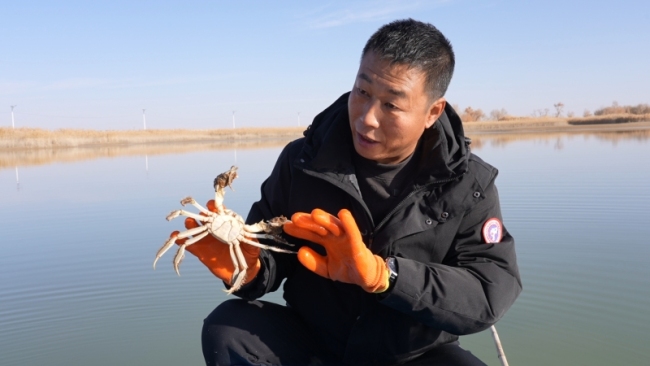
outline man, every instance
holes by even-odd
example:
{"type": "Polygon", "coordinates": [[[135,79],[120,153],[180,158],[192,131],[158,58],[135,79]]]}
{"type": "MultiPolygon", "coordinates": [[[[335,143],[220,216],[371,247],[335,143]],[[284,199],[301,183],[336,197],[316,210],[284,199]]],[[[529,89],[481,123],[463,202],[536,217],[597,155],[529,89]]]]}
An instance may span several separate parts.
{"type": "MultiPolygon", "coordinates": [[[[284,228],[299,249],[298,255],[273,252],[241,244],[249,267],[243,287],[234,293],[241,298],[223,302],[206,319],[201,338],[207,365],[331,365],[389,365],[398,364],[483,365],[481,361],[458,345],[458,336],[482,331],[498,321],[522,291],[512,237],[502,225],[498,195],[494,183],[498,171],[470,153],[460,119],[444,98],[454,67],[454,55],[449,41],[432,25],[408,19],[391,23],[380,28],[366,43],[353,88],[316,117],[303,138],[294,141],[284,148],[269,178],[262,184],[261,199],[253,205],[247,219],[249,223],[282,215],[293,218],[284,228]],[[253,300],[278,289],[283,280],[286,306],[253,300]]],[[[187,248],[227,284],[232,283],[232,265],[226,248],[208,237],[187,248]]],[[[188,228],[197,225],[188,219],[188,228]]]]}

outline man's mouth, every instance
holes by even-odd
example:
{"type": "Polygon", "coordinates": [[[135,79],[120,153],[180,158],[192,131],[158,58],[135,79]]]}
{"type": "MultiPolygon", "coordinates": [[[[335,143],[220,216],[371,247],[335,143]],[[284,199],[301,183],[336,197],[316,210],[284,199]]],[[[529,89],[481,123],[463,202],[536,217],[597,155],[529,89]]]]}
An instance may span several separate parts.
{"type": "Polygon", "coordinates": [[[359,137],[360,142],[368,144],[373,144],[378,142],[368,137],[364,136],[359,133],[357,133],[358,139],[359,137]]]}

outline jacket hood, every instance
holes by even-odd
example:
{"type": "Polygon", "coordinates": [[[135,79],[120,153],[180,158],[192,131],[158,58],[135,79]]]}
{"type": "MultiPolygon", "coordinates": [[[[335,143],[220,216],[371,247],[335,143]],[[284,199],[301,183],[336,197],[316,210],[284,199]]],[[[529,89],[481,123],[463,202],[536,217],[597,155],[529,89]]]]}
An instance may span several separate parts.
{"type": "MultiPolygon", "coordinates": [[[[338,174],[354,174],[354,169],[352,165],[353,144],[350,127],[347,103],[350,92],[339,97],[335,102],[317,116],[304,133],[305,138],[302,156],[305,160],[306,166],[318,172],[338,174]]],[[[445,110],[433,126],[425,130],[420,140],[421,152],[418,164],[418,175],[415,181],[415,185],[423,185],[431,182],[452,179],[461,175],[467,171],[469,155],[469,140],[465,137],[461,120],[452,107],[447,103],[445,110]]]]}

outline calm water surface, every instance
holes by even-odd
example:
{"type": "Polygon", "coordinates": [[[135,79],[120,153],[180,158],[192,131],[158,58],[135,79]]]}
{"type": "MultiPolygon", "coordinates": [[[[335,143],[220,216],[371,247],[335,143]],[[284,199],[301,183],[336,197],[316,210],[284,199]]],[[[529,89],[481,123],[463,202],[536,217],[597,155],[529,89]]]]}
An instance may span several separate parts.
{"type": "MultiPolygon", "coordinates": [[[[173,272],[170,253],[161,259],[155,272],[150,268],[155,253],[171,231],[182,228],[182,220],[165,221],[166,213],[179,207],[179,200],[190,194],[203,203],[212,197],[212,178],[236,163],[240,168],[240,178],[235,181],[235,192],[227,191],[226,205],[244,215],[259,196],[259,186],[271,170],[280,148],[202,152],[150,157],[138,156],[18,168],[18,183],[15,169],[0,170],[0,226],[3,240],[0,261],[0,365],[74,365],[202,365],[199,335],[203,318],[226,297],[216,279],[191,255],[182,263],[180,278],[173,272]]],[[[475,152],[501,170],[497,182],[501,197],[505,224],[515,237],[525,292],[497,325],[510,365],[648,365],[647,337],[650,332],[650,204],[650,144],[645,140],[623,139],[616,142],[581,136],[547,139],[516,141],[503,145],[484,143],[475,152]]],[[[489,332],[463,337],[461,344],[491,365],[499,365],[489,332]]],[[[266,300],[282,302],[280,293],[266,295],[266,300]]]]}

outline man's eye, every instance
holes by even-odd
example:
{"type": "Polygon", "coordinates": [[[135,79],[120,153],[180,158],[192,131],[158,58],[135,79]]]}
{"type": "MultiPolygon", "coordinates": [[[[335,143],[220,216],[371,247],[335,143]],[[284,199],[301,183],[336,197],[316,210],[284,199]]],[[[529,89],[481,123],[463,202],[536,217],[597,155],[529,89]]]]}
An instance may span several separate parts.
{"type": "Polygon", "coordinates": [[[359,93],[360,94],[366,96],[368,96],[368,93],[364,90],[360,88],[357,88],[357,90],[359,93]]]}
{"type": "Polygon", "coordinates": [[[390,109],[397,109],[397,106],[393,105],[395,104],[389,103],[384,103],[385,106],[390,109]]]}

